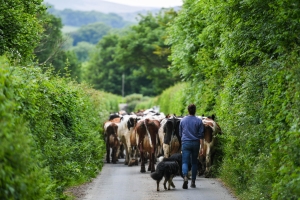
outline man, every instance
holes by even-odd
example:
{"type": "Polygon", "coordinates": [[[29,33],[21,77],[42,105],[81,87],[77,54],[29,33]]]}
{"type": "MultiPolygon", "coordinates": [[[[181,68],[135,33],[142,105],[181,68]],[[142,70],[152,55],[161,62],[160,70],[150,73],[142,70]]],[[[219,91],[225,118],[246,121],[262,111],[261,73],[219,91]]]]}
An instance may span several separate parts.
{"type": "Polygon", "coordinates": [[[189,115],[184,117],[180,122],[179,131],[180,137],[181,135],[182,147],[182,171],[184,178],[183,189],[187,189],[188,187],[188,177],[187,179],[188,171],[188,165],[191,160],[192,166],[192,182],[190,187],[194,188],[196,187],[195,183],[197,172],[197,159],[199,152],[200,145],[201,143],[201,148],[200,152],[201,156],[203,153],[203,149],[204,127],[203,123],[201,119],[195,116],[196,110],[196,106],[193,104],[189,104],[188,109],[189,115]]]}

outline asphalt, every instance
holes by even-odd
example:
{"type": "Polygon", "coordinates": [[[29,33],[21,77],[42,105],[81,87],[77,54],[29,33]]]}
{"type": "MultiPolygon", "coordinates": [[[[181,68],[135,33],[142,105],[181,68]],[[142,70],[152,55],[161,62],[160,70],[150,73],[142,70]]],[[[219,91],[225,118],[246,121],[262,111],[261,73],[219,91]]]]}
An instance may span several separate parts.
{"type": "Polygon", "coordinates": [[[190,188],[190,180],[188,189],[182,189],[183,179],[179,176],[174,177],[173,181],[175,185],[175,188],[170,190],[164,190],[163,185],[163,181],[160,182],[160,191],[156,191],[156,182],[150,176],[150,172],[140,173],[140,166],[135,166],[129,167],[124,164],[124,159],[120,159],[117,164],[105,164],[101,172],[98,176],[89,183],[85,185],[85,188],[81,195],[77,200],[150,200],[155,200],[159,199],[168,200],[225,200],[237,200],[231,192],[224,186],[220,180],[211,178],[196,177],[196,188],[190,188]]]}

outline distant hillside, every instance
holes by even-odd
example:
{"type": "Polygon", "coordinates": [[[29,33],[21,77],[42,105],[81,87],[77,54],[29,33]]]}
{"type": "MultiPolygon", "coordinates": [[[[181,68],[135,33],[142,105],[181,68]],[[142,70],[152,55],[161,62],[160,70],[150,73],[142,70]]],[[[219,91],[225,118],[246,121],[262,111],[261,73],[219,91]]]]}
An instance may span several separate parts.
{"type": "Polygon", "coordinates": [[[117,15],[119,14],[111,13],[104,13],[96,11],[82,11],[67,9],[62,10],[58,10],[53,7],[49,7],[51,8],[48,8],[48,12],[62,19],[62,22],[64,26],[73,26],[78,27],[89,24],[97,22],[101,22],[113,28],[121,28],[127,25],[132,24],[128,21],[125,21],[122,16],[117,15]]]}
{"type": "Polygon", "coordinates": [[[159,9],[160,8],[144,7],[139,7],[131,6],[115,3],[105,1],[101,0],[45,0],[44,2],[55,6],[55,8],[61,10],[65,9],[69,9],[83,11],[92,11],[92,10],[105,13],[133,13],[137,12],[155,10],[159,9]]]}

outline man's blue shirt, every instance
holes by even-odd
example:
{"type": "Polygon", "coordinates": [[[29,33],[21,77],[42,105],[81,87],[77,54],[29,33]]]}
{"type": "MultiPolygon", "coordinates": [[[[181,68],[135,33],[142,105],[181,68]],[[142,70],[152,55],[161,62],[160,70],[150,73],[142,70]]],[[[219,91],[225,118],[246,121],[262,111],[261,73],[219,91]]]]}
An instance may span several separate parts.
{"type": "Polygon", "coordinates": [[[183,144],[186,141],[190,141],[203,139],[204,137],[204,126],[202,120],[196,116],[188,115],[189,116],[185,116],[182,120],[181,118],[179,129],[179,135],[181,136],[181,140],[183,144]]]}

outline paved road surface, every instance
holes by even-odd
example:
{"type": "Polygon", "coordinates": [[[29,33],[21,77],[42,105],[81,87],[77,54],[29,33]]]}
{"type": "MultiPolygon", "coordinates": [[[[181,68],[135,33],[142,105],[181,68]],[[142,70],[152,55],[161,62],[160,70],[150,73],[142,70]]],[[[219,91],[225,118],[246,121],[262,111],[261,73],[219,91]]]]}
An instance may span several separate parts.
{"type": "MultiPolygon", "coordinates": [[[[156,199],[165,200],[234,200],[238,200],[216,179],[210,179],[197,177],[196,184],[196,188],[182,189],[183,179],[179,176],[175,177],[173,181],[176,187],[175,189],[171,188],[171,190],[164,190],[162,180],[160,183],[160,191],[156,192],[156,183],[150,176],[150,172],[140,173],[140,166],[127,167],[124,163],[124,159],[118,159],[121,161],[117,164],[105,164],[100,174],[90,183],[86,187],[85,195],[78,200],[158,200],[156,199]]],[[[190,187],[190,180],[189,185],[190,187]]]]}

